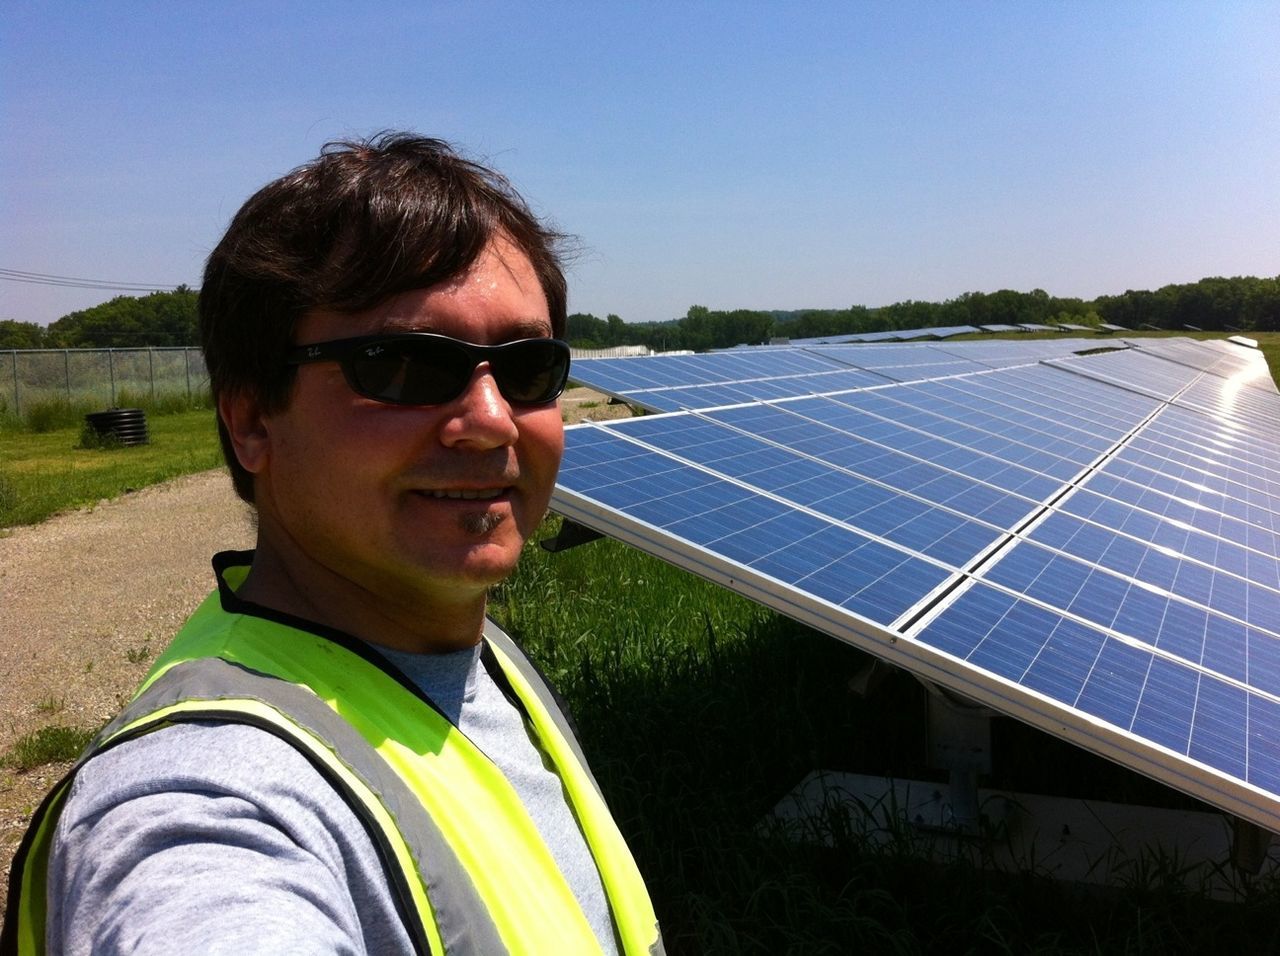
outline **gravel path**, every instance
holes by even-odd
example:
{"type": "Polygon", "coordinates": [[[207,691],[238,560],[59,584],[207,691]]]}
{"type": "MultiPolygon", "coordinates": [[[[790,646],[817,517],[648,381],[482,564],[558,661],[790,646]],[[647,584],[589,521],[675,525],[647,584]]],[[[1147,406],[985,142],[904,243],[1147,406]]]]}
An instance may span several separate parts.
{"type": "MultiPolygon", "coordinates": [[[[0,752],[6,751],[18,737],[51,724],[95,729],[114,715],[168,640],[214,585],[209,559],[216,550],[253,546],[251,512],[235,498],[225,471],[217,470],[185,477],[52,518],[38,525],[14,528],[0,539],[0,752]]],[[[7,885],[8,865],[32,810],[68,766],[54,764],[25,773],[0,772],[0,891],[7,885]]]]}

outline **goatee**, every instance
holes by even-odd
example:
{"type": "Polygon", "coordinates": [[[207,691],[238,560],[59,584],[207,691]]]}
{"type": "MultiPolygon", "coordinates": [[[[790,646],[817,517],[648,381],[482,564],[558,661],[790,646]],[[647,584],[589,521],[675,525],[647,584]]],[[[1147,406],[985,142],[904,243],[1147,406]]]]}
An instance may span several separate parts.
{"type": "Polygon", "coordinates": [[[465,515],[460,518],[460,524],[466,533],[476,536],[482,536],[487,535],[494,531],[506,518],[506,514],[486,512],[482,513],[465,515]]]}

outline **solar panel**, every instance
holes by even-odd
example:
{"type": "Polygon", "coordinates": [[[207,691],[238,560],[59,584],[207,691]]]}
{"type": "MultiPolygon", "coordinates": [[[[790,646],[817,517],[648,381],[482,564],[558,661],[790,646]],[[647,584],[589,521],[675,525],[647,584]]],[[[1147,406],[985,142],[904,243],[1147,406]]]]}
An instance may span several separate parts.
{"type": "Polygon", "coordinates": [[[965,334],[976,333],[980,331],[977,327],[965,325],[949,327],[932,327],[908,330],[894,330],[854,333],[791,339],[789,343],[793,346],[806,346],[822,344],[841,344],[883,342],[894,341],[901,342],[917,340],[926,338],[939,340],[965,334]]]}
{"type": "Polygon", "coordinates": [[[911,344],[885,339],[879,343],[825,344],[758,347],[711,353],[631,358],[580,359],[573,362],[574,377],[598,390],[654,412],[733,404],[738,402],[818,394],[897,381],[915,381],[1028,363],[1097,348],[1096,344],[1076,339],[1002,343],[1000,349],[992,349],[989,343],[970,342],[911,344]]]}
{"type": "Polygon", "coordinates": [[[863,341],[866,333],[848,333],[836,335],[789,339],[789,346],[799,347],[817,344],[840,344],[863,341]]]}
{"type": "MultiPolygon", "coordinates": [[[[570,427],[553,509],[566,516],[723,584],[944,687],[1102,754],[1273,831],[1280,830],[1280,437],[1280,401],[1258,352],[1236,346],[1163,339],[1093,344],[1055,340],[762,349],[764,366],[685,363],[667,375],[661,357],[604,365],[610,387],[628,395],[623,379],[676,382],[682,373],[720,380],[659,386],[687,401],[672,413],[570,427]],[[815,392],[776,396],[778,382],[802,383],[815,392]],[[869,375],[867,383],[845,388],[838,374],[869,375]],[[712,387],[733,389],[732,401],[721,402],[712,387]]],[[[574,379],[601,388],[606,381],[586,362],[574,364],[574,379]]]]}
{"type": "Polygon", "coordinates": [[[938,338],[945,337],[940,335],[933,329],[917,329],[913,330],[900,330],[889,334],[893,340],[905,342],[928,338],[938,338]]]}

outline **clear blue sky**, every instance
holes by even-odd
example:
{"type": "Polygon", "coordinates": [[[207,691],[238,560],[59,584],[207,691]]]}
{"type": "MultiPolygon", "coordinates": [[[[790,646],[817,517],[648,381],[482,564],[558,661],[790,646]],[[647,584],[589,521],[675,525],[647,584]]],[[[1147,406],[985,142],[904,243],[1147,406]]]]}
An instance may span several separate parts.
{"type": "MultiPolygon", "coordinates": [[[[1280,275],[1280,3],[1073,2],[696,3],[379,2],[75,2],[4,0],[0,38],[0,269],[146,284],[198,286],[204,258],[239,205],[260,185],[313,156],[326,140],[400,127],[446,138],[504,170],[538,210],[581,239],[584,251],[571,270],[571,309],[641,321],[679,317],[694,303],[715,309],[871,306],[1008,288],[1084,297],[1221,275],[1280,275]]],[[[0,281],[0,317],[45,323],[115,293],[0,281]]]]}

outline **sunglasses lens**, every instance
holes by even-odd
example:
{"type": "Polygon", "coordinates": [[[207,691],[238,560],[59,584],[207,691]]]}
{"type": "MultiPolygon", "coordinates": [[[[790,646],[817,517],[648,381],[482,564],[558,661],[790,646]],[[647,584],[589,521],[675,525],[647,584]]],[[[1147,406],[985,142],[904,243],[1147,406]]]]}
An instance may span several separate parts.
{"type": "Polygon", "coordinates": [[[448,342],[403,340],[377,344],[361,350],[349,360],[350,373],[357,390],[370,397],[390,403],[431,405],[447,402],[461,393],[470,377],[474,366],[466,352],[448,342]]]}
{"type": "Polygon", "coordinates": [[[532,405],[544,404],[557,398],[564,388],[569,368],[569,350],[560,343],[546,338],[513,343],[494,355],[491,364],[500,389],[508,400],[517,404],[532,405]]]}
{"type": "Polygon", "coordinates": [[[381,401],[399,404],[430,405],[448,403],[464,391],[479,361],[488,360],[499,389],[507,400],[521,405],[538,405],[553,401],[563,390],[568,375],[569,349],[561,343],[548,339],[527,340],[508,344],[479,355],[466,345],[441,338],[404,338],[370,343],[349,356],[346,363],[349,381],[359,393],[381,401]]]}

